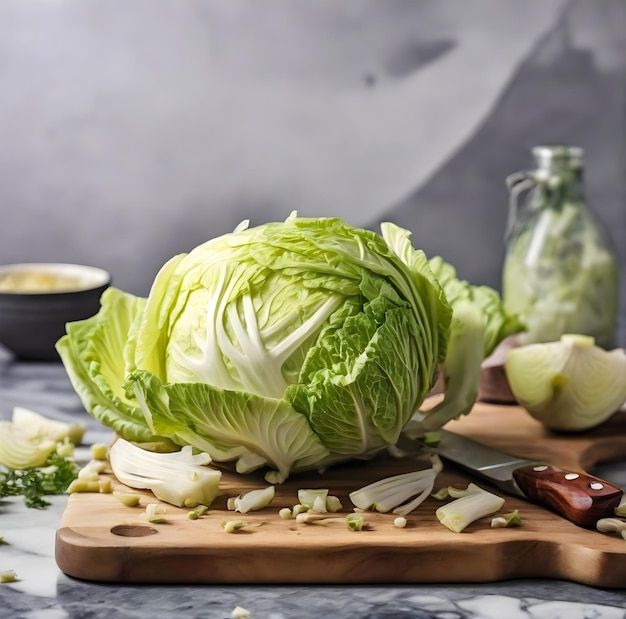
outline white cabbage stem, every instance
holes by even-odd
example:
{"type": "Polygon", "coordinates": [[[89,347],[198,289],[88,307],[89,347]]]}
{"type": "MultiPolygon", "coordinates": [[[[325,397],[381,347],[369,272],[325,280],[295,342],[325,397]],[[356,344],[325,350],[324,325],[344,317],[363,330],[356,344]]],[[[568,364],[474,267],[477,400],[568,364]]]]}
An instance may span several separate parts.
{"type": "Polygon", "coordinates": [[[391,511],[395,514],[405,516],[419,506],[429,495],[432,491],[437,474],[441,471],[441,462],[438,457],[434,455],[432,468],[389,477],[373,483],[349,494],[350,499],[357,508],[364,510],[374,510],[384,513],[391,511]]]}
{"type": "Polygon", "coordinates": [[[191,446],[183,447],[179,452],[165,453],[148,452],[123,439],[118,439],[110,449],[110,462],[113,472],[118,480],[129,487],[150,490],[161,500],[180,507],[195,507],[199,505],[210,505],[218,494],[221,472],[206,466],[212,460],[208,454],[200,453],[194,455],[191,446]]]}

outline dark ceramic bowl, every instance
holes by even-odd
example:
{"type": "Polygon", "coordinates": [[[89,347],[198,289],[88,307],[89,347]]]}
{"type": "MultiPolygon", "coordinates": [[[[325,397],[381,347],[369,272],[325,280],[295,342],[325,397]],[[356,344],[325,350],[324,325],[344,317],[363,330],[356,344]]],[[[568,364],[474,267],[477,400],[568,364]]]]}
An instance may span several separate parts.
{"type": "Polygon", "coordinates": [[[19,360],[44,361],[58,361],[59,356],[55,348],[56,341],[65,334],[65,323],[88,318],[99,311],[101,293],[110,285],[111,278],[108,272],[98,268],[80,265],[52,263],[29,263],[0,266],[0,343],[19,360]]]}

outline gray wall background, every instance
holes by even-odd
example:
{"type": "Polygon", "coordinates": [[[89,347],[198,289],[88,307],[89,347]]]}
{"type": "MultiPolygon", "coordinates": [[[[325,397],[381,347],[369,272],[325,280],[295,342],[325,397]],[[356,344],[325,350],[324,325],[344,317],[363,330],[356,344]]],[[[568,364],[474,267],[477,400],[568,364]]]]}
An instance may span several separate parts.
{"type": "Polygon", "coordinates": [[[145,295],[158,269],[170,257],[231,229],[244,218],[255,224],[284,218],[295,208],[304,216],[339,216],[356,225],[377,229],[380,221],[391,220],[413,231],[414,244],[453,263],[462,277],[499,288],[507,204],[504,177],[529,165],[531,146],[541,143],[577,144],[586,149],[589,201],[609,228],[626,268],[626,2],[620,0],[275,0],[0,0],[0,262],[57,261],[95,264],[111,271],[117,287],[145,295]]]}

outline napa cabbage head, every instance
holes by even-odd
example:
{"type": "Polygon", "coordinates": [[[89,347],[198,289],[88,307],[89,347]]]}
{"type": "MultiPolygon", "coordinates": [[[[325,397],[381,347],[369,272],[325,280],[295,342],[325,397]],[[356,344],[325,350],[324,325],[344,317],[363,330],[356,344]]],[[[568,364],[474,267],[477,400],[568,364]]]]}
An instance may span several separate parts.
{"type": "Polygon", "coordinates": [[[379,234],[354,227],[336,218],[299,218],[294,214],[285,221],[249,228],[245,222],[232,233],[218,237],[168,261],[157,276],[146,300],[111,287],[103,294],[100,312],[87,320],[69,324],[57,347],[72,383],[88,411],[127,440],[152,444],[152,448],[190,445],[210,454],[216,462],[234,462],[240,473],[267,466],[272,480],[283,480],[293,471],[323,467],[347,459],[369,457],[395,442],[436,381],[439,366],[445,358],[452,317],[451,306],[424,253],[414,249],[409,266],[379,234]]]}

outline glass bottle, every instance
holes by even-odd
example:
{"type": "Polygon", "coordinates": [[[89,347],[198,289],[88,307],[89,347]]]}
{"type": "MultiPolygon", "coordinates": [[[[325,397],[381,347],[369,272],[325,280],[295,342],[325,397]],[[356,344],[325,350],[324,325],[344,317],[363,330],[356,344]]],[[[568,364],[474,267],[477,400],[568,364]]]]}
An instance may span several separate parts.
{"type": "Polygon", "coordinates": [[[563,333],[574,333],[594,336],[597,345],[607,349],[615,347],[618,305],[618,270],[616,256],[609,237],[588,206],[583,185],[583,150],[577,147],[539,146],[532,149],[535,165],[534,169],[514,174],[506,179],[510,194],[509,215],[505,239],[506,250],[503,268],[503,301],[506,308],[521,315],[528,329],[520,338],[522,344],[558,340],[563,333]]]}

